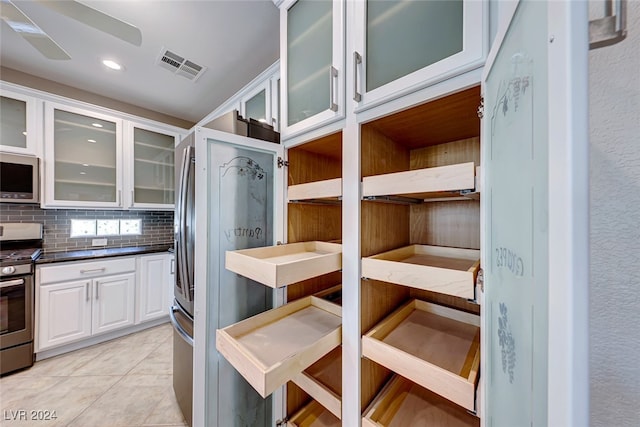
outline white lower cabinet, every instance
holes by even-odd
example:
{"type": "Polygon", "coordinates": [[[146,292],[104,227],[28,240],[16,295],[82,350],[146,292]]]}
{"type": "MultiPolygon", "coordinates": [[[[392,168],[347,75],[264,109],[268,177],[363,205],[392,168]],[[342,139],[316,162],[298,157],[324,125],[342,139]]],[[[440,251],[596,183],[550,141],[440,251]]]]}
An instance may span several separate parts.
{"type": "Polygon", "coordinates": [[[38,348],[43,349],[71,342],[91,336],[92,327],[91,314],[92,302],[90,289],[92,280],[82,280],[58,283],[40,287],[39,295],[39,316],[38,329],[39,333],[38,348]]]}
{"type": "Polygon", "coordinates": [[[130,325],[134,325],[135,273],[128,273],[122,275],[107,277],[93,281],[95,294],[93,295],[92,314],[92,334],[102,333],[130,325]]]}
{"type": "Polygon", "coordinates": [[[37,351],[43,350],[78,341],[96,335],[133,325],[135,320],[136,264],[136,257],[124,257],[98,261],[61,263],[47,266],[39,266],[36,273],[37,297],[37,351]]]}
{"type": "Polygon", "coordinates": [[[147,321],[162,317],[168,315],[171,295],[172,294],[173,280],[175,268],[174,263],[174,255],[167,253],[139,256],[137,260],[137,272],[138,276],[136,318],[136,323],[147,321]]]}

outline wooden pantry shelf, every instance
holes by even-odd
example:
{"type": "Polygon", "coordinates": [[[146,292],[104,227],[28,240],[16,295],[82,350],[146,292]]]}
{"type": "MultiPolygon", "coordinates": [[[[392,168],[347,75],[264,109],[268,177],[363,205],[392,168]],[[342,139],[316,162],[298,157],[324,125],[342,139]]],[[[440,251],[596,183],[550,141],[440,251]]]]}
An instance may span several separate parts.
{"type": "Polygon", "coordinates": [[[480,250],[471,249],[453,248],[416,244],[389,251],[362,259],[362,276],[368,278],[412,287],[474,300],[474,291],[475,283],[480,264],[480,250]]]}
{"type": "Polygon", "coordinates": [[[342,195],[342,178],[337,178],[335,179],[331,179],[288,186],[287,195],[288,201],[321,200],[339,200],[342,195]]]}
{"type": "Polygon", "coordinates": [[[342,408],[341,402],[342,388],[342,348],[340,345],[304,371],[294,377],[292,381],[330,412],[340,420],[342,408]]]}
{"type": "Polygon", "coordinates": [[[432,392],[400,376],[395,375],[365,411],[362,420],[362,427],[393,427],[416,426],[452,427],[480,427],[480,419],[472,415],[465,410],[432,392]]]}
{"type": "Polygon", "coordinates": [[[286,422],[288,427],[339,427],[343,425],[340,420],[334,416],[321,405],[317,402],[313,401],[300,410],[286,422]]]}
{"type": "Polygon", "coordinates": [[[229,270],[274,288],[280,287],[342,269],[341,244],[316,241],[309,241],[275,246],[232,251],[226,251],[225,267],[229,270]]]}
{"type": "Polygon", "coordinates": [[[400,308],[377,325],[362,338],[362,354],[377,363],[469,410],[475,410],[475,391],[477,386],[480,354],[480,316],[417,300],[412,300],[400,308]]]}
{"type": "Polygon", "coordinates": [[[362,179],[362,198],[369,198],[379,196],[388,196],[393,195],[416,199],[459,197],[459,191],[475,189],[475,164],[471,162],[451,165],[434,167],[379,175],[367,176],[362,179]]]}
{"type": "Polygon", "coordinates": [[[341,341],[341,307],[314,296],[309,296],[257,315],[216,331],[216,348],[253,387],[261,396],[266,397],[279,387],[310,366],[339,345],[341,341]]]}

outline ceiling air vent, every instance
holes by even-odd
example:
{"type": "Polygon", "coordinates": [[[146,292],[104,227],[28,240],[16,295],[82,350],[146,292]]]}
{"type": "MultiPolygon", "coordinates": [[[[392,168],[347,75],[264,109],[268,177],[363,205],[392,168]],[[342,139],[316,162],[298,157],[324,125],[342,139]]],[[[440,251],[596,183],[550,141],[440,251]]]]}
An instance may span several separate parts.
{"type": "Polygon", "coordinates": [[[155,64],[170,71],[175,74],[182,76],[190,80],[195,81],[206,71],[206,67],[197,64],[175,53],[163,48],[155,64]]]}

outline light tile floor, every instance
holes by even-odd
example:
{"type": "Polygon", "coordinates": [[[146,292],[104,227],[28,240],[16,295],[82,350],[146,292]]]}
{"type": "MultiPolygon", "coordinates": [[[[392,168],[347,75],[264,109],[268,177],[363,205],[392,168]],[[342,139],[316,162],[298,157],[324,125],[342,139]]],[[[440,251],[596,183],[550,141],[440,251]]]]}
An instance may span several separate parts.
{"type": "Polygon", "coordinates": [[[140,426],[187,426],[177,403],[172,388],[172,329],[170,324],[165,324],[121,338],[37,362],[29,369],[0,378],[0,426],[39,426],[109,427],[140,426]],[[34,420],[32,411],[55,411],[56,420],[34,420]],[[20,418],[24,413],[26,420],[20,418]]]}

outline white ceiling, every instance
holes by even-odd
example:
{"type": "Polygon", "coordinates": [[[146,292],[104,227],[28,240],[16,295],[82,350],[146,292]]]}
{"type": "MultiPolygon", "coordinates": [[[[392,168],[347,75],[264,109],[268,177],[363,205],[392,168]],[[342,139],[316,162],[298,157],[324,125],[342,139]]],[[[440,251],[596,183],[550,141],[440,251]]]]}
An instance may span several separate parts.
{"type": "Polygon", "coordinates": [[[195,123],[199,121],[278,59],[279,55],[279,24],[278,11],[271,0],[203,0],[197,1],[175,0],[129,0],[87,1],[83,3],[138,27],[142,33],[142,45],[138,47],[46,8],[33,1],[14,1],[26,15],[69,53],[72,59],[60,61],[47,59],[2,21],[0,36],[0,65],[6,67],[195,123]],[[209,69],[194,82],[154,65],[163,47],[209,69]],[[120,72],[107,69],[99,61],[108,57],[118,60],[127,68],[120,72]]]}

